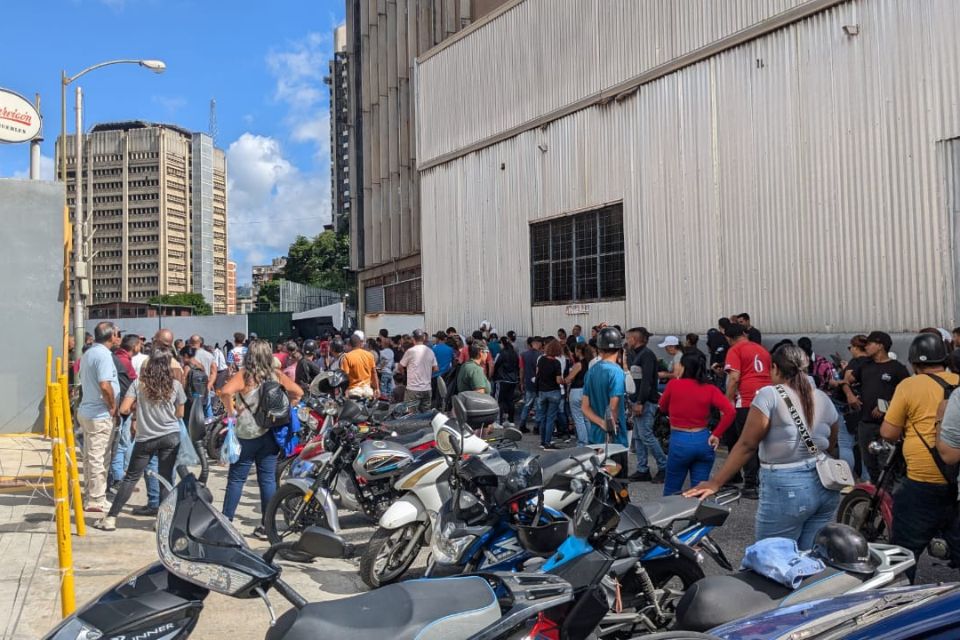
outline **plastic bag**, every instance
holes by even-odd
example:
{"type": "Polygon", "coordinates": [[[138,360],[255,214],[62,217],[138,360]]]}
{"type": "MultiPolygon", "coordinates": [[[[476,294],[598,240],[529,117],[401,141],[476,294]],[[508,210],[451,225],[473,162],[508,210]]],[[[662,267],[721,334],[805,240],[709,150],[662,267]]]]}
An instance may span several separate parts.
{"type": "Polygon", "coordinates": [[[184,420],[180,420],[180,443],[177,455],[177,466],[185,465],[186,466],[195,466],[200,465],[200,460],[196,450],[190,439],[188,431],[183,421],[184,420]]]}
{"type": "Polygon", "coordinates": [[[232,418],[227,421],[227,431],[220,453],[220,461],[226,465],[234,464],[239,460],[241,447],[235,431],[235,420],[232,418]]]}

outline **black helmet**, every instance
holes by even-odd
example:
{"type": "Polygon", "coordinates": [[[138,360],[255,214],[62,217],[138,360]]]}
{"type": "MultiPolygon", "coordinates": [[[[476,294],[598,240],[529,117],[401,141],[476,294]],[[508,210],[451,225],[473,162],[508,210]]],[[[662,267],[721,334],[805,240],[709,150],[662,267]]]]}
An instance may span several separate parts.
{"type": "Polygon", "coordinates": [[[909,350],[908,359],[911,364],[918,364],[922,365],[935,364],[941,364],[945,362],[947,358],[947,354],[945,344],[941,336],[930,333],[921,333],[915,337],[910,346],[909,350]]]}
{"type": "Polygon", "coordinates": [[[867,540],[859,531],[848,525],[837,523],[830,523],[821,528],[815,538],[811,556],[818,558],[828,565],[840,570],[866,574],[874,572],[878,562],[871,556],[867,540]]]}
{"type": "Polygon", "coordinates": [[[597,348],[601,350],[618,350],[623,348],[623,336],[619,330],[614,327],[606,327],[600,330],[596,338],[597,348]]]}
{"type": "Polygon", "coordinates": [[[317,342],[312,339],[307,339],[303,344],[302,349],[304,354],[309,355],[313,355],[317,352],[318,348],[317,342]]]}

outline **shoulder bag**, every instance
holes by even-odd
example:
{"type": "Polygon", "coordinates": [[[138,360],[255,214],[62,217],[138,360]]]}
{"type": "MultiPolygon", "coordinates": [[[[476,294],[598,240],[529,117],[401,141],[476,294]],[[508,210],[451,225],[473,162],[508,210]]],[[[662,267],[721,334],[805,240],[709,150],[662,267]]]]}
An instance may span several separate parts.
{"type": "Polygon", "coordinates": [[[805,422],[800,413],[792,402],[783,385],[775,385],[776,390],[785,403],[797,429],[801,440],[808,450],[816,458],[816,469],[821,483],[827,490],[838,491],[854,485],[853,475],[846,461],[832,458],[818,449],[806,426],[805,422]]]}

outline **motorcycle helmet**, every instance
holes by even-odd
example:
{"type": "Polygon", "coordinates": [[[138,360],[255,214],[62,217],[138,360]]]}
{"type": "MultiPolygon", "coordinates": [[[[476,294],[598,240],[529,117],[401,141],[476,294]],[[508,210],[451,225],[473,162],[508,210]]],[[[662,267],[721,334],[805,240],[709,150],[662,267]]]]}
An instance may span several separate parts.
{"type": "Polygon", "coordinates": [[[339,416],[339,420],[346,423],[355,424],[360,422],[365,418],[362,406],[353,400],[345,399],[342,405],[339,416]]]}
{"type": "Polygon", "coordinates": [[[944,341],[939,336],[932,333],[921,333],[914,338],[909,348],[908,359],[911,364],[927,365],[932,364],[941,364],[945,362],[947,358],[947,353],[944,341]]]}
{"type": "Polygon", "coordinates": [[[569,535],[569,521],[563,514],[545,508],[543,492],[540,487],[532,487],[518,493],[507,501],[506,505],[510,516],[510,524],[516,532],[519,543],[528,552],[537,556],[547,557],[553,554],[569,535]]]}
{"type": "Polygon", "coordinates": [[[312,339],[307,339],[303,344],[302,350],[304,354],[309,355],[313,355],[317,353],[318,347],[317,342],[312,339]]]}
{"type": "Polygon", "coordinates": [[[813,548],[810,555],[821,560],[826,564],[837,569],[855,573],[868,574],[874,571],[878,563],[871,555],[866,538],[856,529],[848,525],[837,523],[830,523],[821,528],[815,538],[813,548]]]}
{"type": "Polygon", "coordinates": [[[623,346],[623,336],[620,331],[613,327],[605,327],[599,331],[596,338],[597,348],[601,350],[620,350],[623,346]]]}

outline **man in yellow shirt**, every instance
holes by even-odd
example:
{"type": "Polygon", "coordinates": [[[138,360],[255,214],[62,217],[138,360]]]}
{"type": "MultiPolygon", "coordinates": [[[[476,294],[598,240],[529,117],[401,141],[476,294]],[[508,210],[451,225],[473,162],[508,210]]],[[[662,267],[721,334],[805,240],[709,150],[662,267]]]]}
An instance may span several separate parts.
{"type": "Polygon", "coordinates": [[[364,341],[361,336],[355,334],[350,337],[351,350],[343,356],[340,362],[340,369],[347,375],[348,381],[346,396],[356,398],[374,398],[379,396],[379,381],[376,368],[376,361],[373,355],[363,347],[364,341]]]}
{"type": "MultiPolygon", "coordinates": [[[[892,543],[910,549],[918,559],[933,538],[942,535],[950,545],[953,563],[960,567],[960,533],[956,525],[957,496],[956,487],[957,470],[948,470],[936,451],[938,410],[945,397],[945,393],[960,384],[960,376],[945,370],[947,355],[942,337],[924,332],[914,339],[909,350],[909,360],[917,375],[902,381],[896,388],[880,430],[881,437],[893,443],[903,438],[903,453],[906,464],[906,476],[894,495],[892,543]]],[[[916,567],[908,571],[908,577],[913,583],[916,567]]]]}

